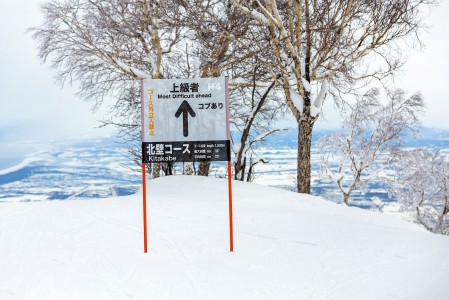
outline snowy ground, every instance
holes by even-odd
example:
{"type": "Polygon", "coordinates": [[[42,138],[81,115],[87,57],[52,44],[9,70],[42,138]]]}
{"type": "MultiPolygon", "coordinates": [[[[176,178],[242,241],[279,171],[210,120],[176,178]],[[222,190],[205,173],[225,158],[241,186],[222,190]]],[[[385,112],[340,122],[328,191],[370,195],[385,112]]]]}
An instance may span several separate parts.
{"type": "Polygon", "coordinates": [[[234,183],[234,206],[235,252],[229,253],[227,191],[226,180],[198,177],[171,176],[149,182],[148,191],[149,234],[149,254],[143,254],[141,194],[111,199],[0,203],[0,299],[84,299],[363,299],[449,299],[449,237],[430,234],[415,225],[391,216],[355,208],[349,208],[311,196],[298,194],[255,184],[234,183]]]}

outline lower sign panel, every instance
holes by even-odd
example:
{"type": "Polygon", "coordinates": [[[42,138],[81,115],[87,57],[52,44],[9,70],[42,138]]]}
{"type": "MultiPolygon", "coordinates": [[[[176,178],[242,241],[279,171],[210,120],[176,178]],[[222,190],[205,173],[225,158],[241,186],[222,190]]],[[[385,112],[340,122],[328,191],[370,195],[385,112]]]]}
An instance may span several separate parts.
{"type": "Polygon", "coordinates": [[[216,140],[214,141],[196,141],[174,142],[142,142],[142,163],[163,162],[190,162],[213,161],[230,161],[230,140],[216,140]]]}

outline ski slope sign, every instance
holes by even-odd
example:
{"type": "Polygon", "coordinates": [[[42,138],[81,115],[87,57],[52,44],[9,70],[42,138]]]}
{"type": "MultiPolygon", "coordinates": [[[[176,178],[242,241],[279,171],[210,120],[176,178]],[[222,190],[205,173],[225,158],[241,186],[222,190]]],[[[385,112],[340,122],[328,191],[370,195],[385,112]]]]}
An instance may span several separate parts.
{"type": "Polygon", "coordinates": [[[230,161],[229,106],[227,78],[191,78],[189,79],[148,79],[142,81],[142,163],[163,162],[190,162],[213,161],[230,161]]]}
{"type": "Polygon", "coordinates": [[[142,159],[142,188],[143,206],[144,252],[148,250],[147,234],[146,181],[146,163],[174,162],[227,161],[228,171],[229,228],[230,251],[233,252],[232,182],[232,171],[230,149],[230,133],[228,83],[227,78],[196,78],[192,79],[149,79],[141,80],[142,159]]]}

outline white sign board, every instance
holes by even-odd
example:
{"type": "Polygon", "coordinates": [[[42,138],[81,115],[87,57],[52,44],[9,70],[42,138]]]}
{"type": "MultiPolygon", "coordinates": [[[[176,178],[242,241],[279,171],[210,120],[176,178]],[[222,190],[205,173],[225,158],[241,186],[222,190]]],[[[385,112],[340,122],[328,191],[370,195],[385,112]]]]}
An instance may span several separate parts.
{"type": "Polygon", "coordinates": [[[168,79],[142,80],[142,152],[143,162],[198,161],[229,161],[230,157],[229,114],[229,105],[227,89],[227,80],[223,78],[197,78],[193,79],[168,79]]]}

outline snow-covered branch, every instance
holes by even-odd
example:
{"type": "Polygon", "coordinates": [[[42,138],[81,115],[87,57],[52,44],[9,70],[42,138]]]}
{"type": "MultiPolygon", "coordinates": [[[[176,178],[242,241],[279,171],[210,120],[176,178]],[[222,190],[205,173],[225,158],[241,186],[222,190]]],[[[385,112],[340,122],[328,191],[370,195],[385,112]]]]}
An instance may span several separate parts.
{"type": "Polygon", "coordinates": [[[315,116],[321,111],[324,101],[329,89],[329,82],[328,80],[324,80],[321,84],[320,90],[318,94],[313,103],[314,108],[315,112],[315,116]]]}
{"type": "Polygon", "coordinates": [[[139,68],[132,67],[119,60],[116,59],[114,60],[118,66],[126,72],[129,73],[133,74],[136,78],[137,79],[151,79],[151,75],[147,73],[144,71],[137,69],[139,68]]]}
{"type": "Polygon", "coordinates": [[[423,226],[428,230],[436,233],[449,235],[449,163],[447,157],[439,151],[435,151],[419,148],[417,149],[400,151],[394,163],[398,170],[395,180],[391,182],[391,191],[401,205],[403,210],[412,213],[415,217],[417,222],[423,226]]]}
{"type": "Polygon", "coordinates": [[[343,203],[348,205],[351,193],[357,188],[365,187],[365,182],[380,177],[384,170],[389,167],[391,161],[395,158],[402,143],[404,137],[410,130],[415,130],[419,124],[418,115],[423,107],[423,99],[416,94],[406,99],[404,91],[398,89],[388,93],[388,103],[382,105],[377,99],[379,95],[378,91],[370,91],[357,101],[350,114],[344,121],[344,126],[341,132],[323,137],[319,140],[319,147],[321,154],[322,174],[335,182],[342,193],[343,203]]]}

